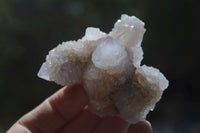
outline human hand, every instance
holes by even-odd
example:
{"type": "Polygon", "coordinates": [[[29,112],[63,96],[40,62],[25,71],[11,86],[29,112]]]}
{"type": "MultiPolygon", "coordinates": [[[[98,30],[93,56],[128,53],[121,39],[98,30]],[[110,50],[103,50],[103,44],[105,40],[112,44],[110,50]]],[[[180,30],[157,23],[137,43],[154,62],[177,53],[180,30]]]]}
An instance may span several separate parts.
{"type": "MultiPolygon", "coordinates": [[[[82,86],[80,85],[72,85],[74,86],[65,87],[61,89],[50,97],[46,99],[46,100],[33,110],[18,120],[6,133],[125,133],[129,125],[129,123],[122,120],[120,118],[114,117],[101,118],[90,112],[88,108],[88,99],[86,95],[82,86]]],[[[142,121],[132,126],[131,126],[128,133],[152,133],[152,129],[150,123],[146,121],[142,121]]]]}

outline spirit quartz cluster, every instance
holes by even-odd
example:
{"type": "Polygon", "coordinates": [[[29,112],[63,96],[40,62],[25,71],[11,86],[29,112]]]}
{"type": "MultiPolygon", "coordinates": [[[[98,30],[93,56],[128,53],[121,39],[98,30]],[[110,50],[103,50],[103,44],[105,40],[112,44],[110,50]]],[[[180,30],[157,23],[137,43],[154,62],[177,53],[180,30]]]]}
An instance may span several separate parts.
{"type": "Polygon", "coordinates": [[[89,106],[91,111],[101,117],[112,116],[117,116],[129,122],[134,123],[145,119],[148,112],[154,109],[155,105],[160,99],[164,90],[168,87],[168,81],[158,69],[144,65],[140,65],[141,61],[143,58],[143,52],[141,44],[145,30],[143,22],[134,16],[122,15],[120,19],[114,24],[114,27],[110,33],[105,33],[96,28],[90,27],[86,29],[85,36],[76,41],[68,41],[58,45],[56,48],[52,49],[46,57],[46,62],[43,63],[39,71],[38,76],[46,80],[53,81],[63,86],[77,83],[81,83],[84,87],[90,101],[89,106]]]}

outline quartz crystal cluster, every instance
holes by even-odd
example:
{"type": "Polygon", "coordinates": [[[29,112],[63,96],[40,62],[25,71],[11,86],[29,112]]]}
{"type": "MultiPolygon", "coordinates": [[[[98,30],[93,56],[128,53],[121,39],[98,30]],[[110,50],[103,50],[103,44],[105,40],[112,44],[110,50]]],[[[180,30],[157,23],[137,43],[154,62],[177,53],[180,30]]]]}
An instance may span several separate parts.
{"type": "Polygon", "coordinates": [[[143,58],[143,52],[141,44],[145,30],[143,22],[134,16],[122,15],[120,19],[114,24],[114,27],[110,33],[105,33],[96,28],[90,27],[86,29],[85,36],[76,41],[68,41],[58,45],[56,48],[52,49],[46,57],[46,62],[43,63],[39,71],[38,76],[46,80],[53,81],[63,86],[77,83],[81,83],[84,87],[90,101],[89,106],[91,111],[101,117],[112,116],[117,116],[129,122],[134,123],[145,119],[148,112],[154,109],[155,105],[160,99],[164,90],[168,87],[168,81],[158,69],[144,65],[141,66],[141,61],[143,58]]]}

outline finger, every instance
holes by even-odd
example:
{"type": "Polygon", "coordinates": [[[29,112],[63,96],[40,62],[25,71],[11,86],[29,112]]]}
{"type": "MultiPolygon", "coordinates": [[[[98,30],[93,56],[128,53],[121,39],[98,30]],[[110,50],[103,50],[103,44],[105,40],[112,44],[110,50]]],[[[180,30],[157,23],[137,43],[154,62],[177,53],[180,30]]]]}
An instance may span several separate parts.
{"type": "MultiPolygon", "coordinates": [[[[35,109],[21,118],[15,125],[21,125],[29,130],[34,133],[41,133],[45,132],[52,133],[56,131],[63,126],[79,113],[88,102],[87,96],[86,95],[83,89],[80,85],[73,85],[75,86],[65,87],[63,88],[46,100],[40,105],[35,109]]],[[[17,130],[16,128],[20,126],[12,126],[10,130],[12,131],[17,130]]]]}
{"type": "Polygon", "coordinates": [[[9,133],[31,133],[31,131],[25,127],[21,125],[16,123],[17,124],[14,124],[12,128],[8,131],[6,132],[9,133]]]}
{"type": "Polygon", "coordinates": [[[84,112],[81,112],[80,116],[75,119],[69,124],[68,124],[58,133],[91,133],[96,128],[99,123],[101,119],[97,116],[91,113],[88,108],[87,108],[82,111],[84,112]]]}
{"type": "Polygon", "coordinates": [[[151,124],[147,121],[143,121],[139,122],[135,124],[132,126],[130,127],[132,128],[130,128],[128,133],[152,133],[152,129],[151,124]]]}
{"type": "Polygon", "coordinates": [[[65,88],[58,93],[54,95],[49,98],[49,101],[51,105],[57,113],[61,115],[64,119],[65,117],[65,121],[69,121],[68,122],[84,108],[88,103],[89,102],[86,94],[83,87],[80,85],[73,85],[73,86],[65,88]]]}
{"type": "Polygon", "coordinates": [[[96,129],[94,133],[125,133],[127,130],[129,123],[124,121],[119,118],[115,117],[109,117],[104,119],[103,119],[99,125],[96,129]]]}

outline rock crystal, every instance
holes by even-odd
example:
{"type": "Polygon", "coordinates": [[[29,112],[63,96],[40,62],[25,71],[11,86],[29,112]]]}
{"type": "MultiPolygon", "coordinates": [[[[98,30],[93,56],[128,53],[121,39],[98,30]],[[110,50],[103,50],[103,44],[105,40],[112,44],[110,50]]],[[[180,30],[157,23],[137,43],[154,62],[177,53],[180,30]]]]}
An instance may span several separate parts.
{"type": "Polygon", "coordinates": [[[98,28],[90,27],[86,29],[85,36],[76,41],[68,41],[58,45],[56,48],[52,49],[46,57],[46,61],[42,65],[38,73],[39,77],[46,80],[53,81],[63,86],[70,85],[78,83],[83,85],[90,101],[89,103],[89,107],[91,111],[101,117],[113,116],[117,116],[131,123],[135,123],[146,118],[147,114],[154,109],[155,105],[160,99],[164,90],[168,87],[168,81],[158,69],[144,65],[141,66],[141,62],[143,58],[143,51],[141,45],[142,40],[145,32],[144,23],[139,19],[134,16],[122,15],[120,19],[114,24],[114,27],[110,33],[104,33],[98,28]]]}

